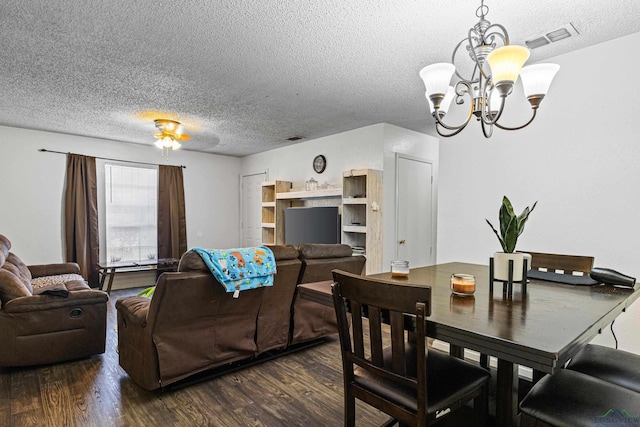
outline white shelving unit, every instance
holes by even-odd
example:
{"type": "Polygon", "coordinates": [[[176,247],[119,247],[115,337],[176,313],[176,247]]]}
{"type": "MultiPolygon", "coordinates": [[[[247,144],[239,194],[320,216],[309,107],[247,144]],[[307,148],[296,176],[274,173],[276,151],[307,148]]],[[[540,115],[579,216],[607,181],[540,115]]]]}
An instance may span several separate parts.
{"type": "Polygon", "coordinates": [[[358,169],[344,172],[343,177],[342,220],[342,243],[348,244],[354,248],[354,253],[363,252],[367,259],[366,266],[366,274],[374,274],[382,271],[382,214],[381,210],[382,204],[382,171],[367,169],[358,169]]]}
{"type": "Polygon", "coordinates": [[[284,233],[283,226],[283,212],[278,210],[277,194],[283,192],[288,191],[292,183],[285,181],[269,181],[262,183],[262,210],[261,217],[262,239],[262,244],[275,244],[278,240],[278,232],[284,233]]]}

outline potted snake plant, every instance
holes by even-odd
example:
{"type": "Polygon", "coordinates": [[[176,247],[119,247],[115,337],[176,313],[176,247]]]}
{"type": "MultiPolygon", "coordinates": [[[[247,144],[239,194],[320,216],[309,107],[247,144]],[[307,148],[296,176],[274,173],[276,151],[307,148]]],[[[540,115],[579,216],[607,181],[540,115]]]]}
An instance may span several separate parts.
{"type": "Polygon", "coordinates": [[[531,263],[531,255],[515,251],[518,238],[522,233],[530,214],[536,206],[536,201],[530,208],[526,207],[520,215],[515,214],[513,206],[508,198],[504,195],[499,212],[499,217],[500,231],[496,230],[489,220],[486,220],[489,225],[496,235],[504,251],[494,253],[494,280],[508,281],[509,277],[508,268],[510,259],[514,262],[513,273],[513,281],[522,281],[523,262],[526,258],[530,267],[531,263]]]}

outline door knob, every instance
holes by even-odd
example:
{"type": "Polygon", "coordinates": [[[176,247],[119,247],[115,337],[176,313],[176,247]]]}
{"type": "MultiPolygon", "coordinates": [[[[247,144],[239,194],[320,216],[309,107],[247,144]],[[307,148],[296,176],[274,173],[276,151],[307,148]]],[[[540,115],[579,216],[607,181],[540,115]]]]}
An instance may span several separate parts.
{"type": "Polygon", "coordinates": [[[405,239],[401,239],[400,241],[399,239],[399,244],[405,244],[406,240],[405,242],[405,239]]]}

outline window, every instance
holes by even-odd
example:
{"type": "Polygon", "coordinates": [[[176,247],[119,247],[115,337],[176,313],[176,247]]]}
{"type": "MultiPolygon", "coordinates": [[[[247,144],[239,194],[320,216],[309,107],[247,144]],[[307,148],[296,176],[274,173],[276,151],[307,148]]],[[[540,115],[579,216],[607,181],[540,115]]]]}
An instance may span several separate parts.
{"type": "Polygon", "coordinates": [[[153,260],[157,258],[157,190],[158,184],[157,169],[153,168],[125,166],[106,163],[105,168],[106,244],[107,262],[153,260]]]}

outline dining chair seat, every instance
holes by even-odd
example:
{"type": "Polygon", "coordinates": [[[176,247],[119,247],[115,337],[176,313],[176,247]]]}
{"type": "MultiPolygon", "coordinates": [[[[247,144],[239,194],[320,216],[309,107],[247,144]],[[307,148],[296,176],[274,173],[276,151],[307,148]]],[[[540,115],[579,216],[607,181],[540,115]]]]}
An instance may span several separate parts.
{"type": "MultiPolygon", "coordinates": [[[[485,370],[435,349],[429,347],[427,363],[428,367],[427,388],[427,413],[434,413],[440,409],[466,403],[465,397],[469,395],[475,390],[483,386],[490,374],[485,370]]],[[[354,370],[354,379],[355,383],[397,404],[411,408],[413,411],[417,411],[415,388],[403,386],[395,381],[387,380],[383,377],[372,374],[368,371],[357,367],[354,370]]],[[[407,376],[416,377],[416,349],[414,345],[406,344],[406,356],[407,376]]],[[[385,368],[391,369],[392,353],[390,348],[385,348],[383,358],[385,368]]]]}
{"type": "Polygon", "coordinates": [[[625,417],[627,412],[633,416],[637,416],[637,411],[640,406],[640,393],[625,388],[576,371],[562,369],[552,375],[547,375],[535,384],[520,404],[521,415],[520,420],[520,427],[542,427],[546,426],[561,427],[591,427],[599,425],[625,425],[611,423],[619,417],[625,417]]]}
{"type": "Polygon", "coordinates": [[[594,344],[587,344],[569,363],[566,368],[576,371],[595,377],[640,393],[640,355],[635,354],[621,350],[594,344]]]}

